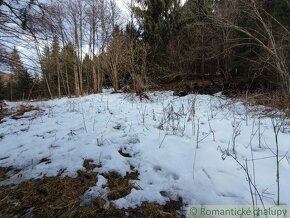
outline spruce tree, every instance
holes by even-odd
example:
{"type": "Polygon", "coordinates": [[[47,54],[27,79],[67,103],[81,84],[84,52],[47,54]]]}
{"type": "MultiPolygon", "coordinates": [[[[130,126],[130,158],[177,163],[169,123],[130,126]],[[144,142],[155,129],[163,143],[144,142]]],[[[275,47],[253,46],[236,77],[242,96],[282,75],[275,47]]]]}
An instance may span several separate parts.
{"type": "Polygon", "coordinates": [[[74,70],[73,68],[75,60],[77,59],[75,50],[71,42],[69,42],[63,47],[60,53],[61,59],[61,71],[64,72],[65,88],[65,92],[69,95],[74,94],[75,92],[74,87],[75,89],[74,80],[74,70]]]}
{"type": "Polygon", "coordinates": [[[17,74],[16,81],[16,91],[18,98],[23,99],[27,99],[29,97],[31,90],[31,89],[33,85],[33,79],[32,77],[27,70],[25,70],[18,75],[17,74]]]}
{"type": "Polygon", "coordinates": [[[14,96],[18,99],[24,99],[28,97],[32,87],[33,83],[33,79],[29,72],[28,71],[24,66],[22,62],[20,57],[19,52],[16,48],[14,48],[10,56],[10,64],[12,71],[14,74],[15,85],[14,90],[15,90],[15,94],[14,96]]]}
{"type": "Polygon", "coordinates": [[[61,97],[61,84],[60,60],[60,47],[59,42],[57,36],[54,36],[53,39],[51,47],[51,66],[52,70],[50,73],[52,74],[53,80],[53,87],[50,88],[53,88],[53,92],[59,97],[61,97]]]}
{"type": "Polygon", "coordinates": [[[150,68],[151,73],[158,73],[160,74],[166,72],[167,65],[164,61],[166,58],[166,52],[170,39],[175,36],[178,31],[179,25],[179,21],[181,6],[179,0],[140,0],[145,6],[144,8],[138,7],[134,8],[135,15],[140,18],[141,22],[139,27],[142,34],[142,37],[145,43],[149,45],[148,58],[148,65],[151,69],[150,68]]]}
{"type": "Polygon", "coordinates": [[[136,15],[142,19],[141,27],[145,41],[153,48],[155,52],[160,49],[164,50],[170,38],[175,31],[175,28],[177,28],[176,21],[178,17],[178,13],[180,12],[180,0],[142,0],[146,7],[145,9],[138,7],[134,9],[136,15]]]}
{"type": "Polygon", "coordinates": [[[83,69],[83,76],[82,80],[84,81],[85,85],[85,89],[88,94],[91,92],[91,87],[93,87],[93,83],[92,85],[93,80],[91,72],[93,71],[92,67],[93,63],[89,55],[87,54],[86,54],[83,61],[82,65],[83,69]]]}
{"type": "Polygon", "coordinates": [[[15,46],[14,48],[10,55],[9,60],[9,64],[11,68],[11,69],[15,76],[16,76],[24,71],[25,69],[21,60],[19,52],[16,48],[15,46]]]}

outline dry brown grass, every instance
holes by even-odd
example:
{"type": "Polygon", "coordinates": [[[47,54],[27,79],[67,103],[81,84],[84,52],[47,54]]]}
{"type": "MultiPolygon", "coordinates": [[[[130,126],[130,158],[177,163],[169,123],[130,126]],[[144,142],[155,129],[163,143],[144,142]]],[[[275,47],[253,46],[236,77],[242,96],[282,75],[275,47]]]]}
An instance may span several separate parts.
{"type": "Polygon", "coordinates": [[[140,217],[163,218],[173,218],[177,217],[176,211],[180,209],[182,207],[182,203],[181,199],[180,199],[176,201],[172,201],[166,202],[168,203],[164,205],[160,205],[152,203],[145,202],[139,207],[135,209],[130,211],[129,216],[130,217],[140,217]]]}
{"type": "Polygon", "coordinates": [[[46,177],[40,180],[30,180],[22,183],[16,187],[0,187],[0,215],[8,217],[29,215],[32,214],[37,217],[71,216],[75,213],[74,211],[80,206],[80,196],[90,187],[96,185],[96,174],[92,172],[86,172],[78,171],[78,177],[74,178],[66,177],[62,178],[54,177],[46,177]]]}
{"type": "MultiPolygon", "coordinates": [[[[76,178],[64,177],[45,177],[42,179],[26,181],[17,186],[4,186],[0,187],[0,217],[117,217],[176,217],[176,211],[182,207],[182,200],[170,201],[165,205],[159,205],[155,203],[143,203],[140,207],[133,209],[118,209],[111,204],[109,209],[104,208],[106,201],[100,197],[92,201],[89,206],[81,206],[81,196],[91,187],[96,185],[97,179],[97,174],[91,170],[98,166],[89,160],[85,160],[83,164],[87,171],[78,171],[78,175],[76,178]]],[[[138,180],[138,172],[132,172],[124,177],[114,172],[110,172],[102,175],[108,180],[106,187],[109,187],[108,200],[116,200],[129,194],[133,188],[138,189],[138,187],[134,187],[131,182],[133,180],[138,180]]],[[[0,168],[0,179],[8,179],[7,173],[12,168],[0,168]]]]}
{"type": "Polygon", "coordinates": [[[0,167],[0,181],[3,181],[7,179],[8,177],[7,178],[7,173],[12,169],[10,168],[6,168],[0,167]]]}
{"type": "Polygon", "coordinates": [[[133,188],[138,189],[140,189],[138,187],[134,187],[130,182],[130,180],[138,180],[138,172],[135,172],[128,174],[124,177],[123,177],[119,174],[115,172],[111,172],[109,173],[103,174],[103,175],[108,181],[107,187],[109,188],[108,199],[109,200],[116,200],[123,197],[127,196],[131,191],[133,188]]]}
{"type": "Polygon", "coordinates": [[[236,93],[232,95],[227,95],[230,97],[234,99],[243,100],[245,104],[247,104],[251,106],[265,106],[264,110],[260,112],[266,116],[270,116],[277,112],[277,110],[278,110],[285,113],[287,115],[285,116],[290,116],[290,96],[284,94],[278,91],[266,92],[262,92],[255,91],[257,92],[246,93],[244,92],[236,93]]]}
{"type": "Polygon", "coordinates": [[[253,94],[249,96],[250,103],[257,105],[263,105],[269,107],[275,108],[285,112],[288,114],[289,114],[290,106],[290,96],[283,94],[279,92],[270,92],[272,93],[258,94],[253,94]]]}
{"type": "Polygon", "coordinates": [[[85,161],[84,159],[83,167],[88,171],[93,170],[93,169],[101,167],[101,164],[95,164],[94,165],[93,160],[87,159],[85,161]]]}
{"type": "Polygon", "coordinates": [[[35,106],[30,105],[24,106],[26,105],[20,105],[17,109],[16,114],[15,112],[12,116],[12,119],[21,119],[23,115],[27,112],[29,112],[33,110],[38,110],[38,108],[33,107],[35,106]]]}

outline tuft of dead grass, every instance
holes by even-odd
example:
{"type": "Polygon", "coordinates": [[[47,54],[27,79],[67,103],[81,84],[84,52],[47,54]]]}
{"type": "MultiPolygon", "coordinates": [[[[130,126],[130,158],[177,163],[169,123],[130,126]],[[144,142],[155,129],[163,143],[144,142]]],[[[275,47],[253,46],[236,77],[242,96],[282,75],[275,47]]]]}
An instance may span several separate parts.
{"type": "Polygon", "coordinates": [[[128,174],[124,177],[123,177],[119,174],[115,172],[110,172],[102,175],[107,179],[107,186],[110,190],[108,194],[108,200],[116,200],[123,197],[127,196],[131,191],[134,187],[135,188],[130,182],[130,180],[137,180],[139,175],[138,172],[135,172],[128,174]]]}
{"type": "Polygon", "coordinates": [[[102,166],[100,164],[96,164],[92,163],[95,161],[89,159],[85,159],[87,160],[84,160],[83,167],[88,171],[95,170],[93,169],[98,168],[102,166]]]}

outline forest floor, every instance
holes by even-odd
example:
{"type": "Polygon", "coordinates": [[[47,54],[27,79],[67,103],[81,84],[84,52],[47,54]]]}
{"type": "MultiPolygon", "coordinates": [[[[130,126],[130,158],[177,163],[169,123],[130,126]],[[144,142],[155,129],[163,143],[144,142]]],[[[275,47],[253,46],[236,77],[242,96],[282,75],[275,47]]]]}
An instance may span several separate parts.
{"type": "Polygon", "coordinates": [[[278,156],[280,175],[280,191],[279,196],[281,204],[290,204],[290,153],[290,120],[281,112],[269,107],[245,104],[242,100],[225,97],[221,94],[209,95],[190,95],[179,97],[168,91],[146,93],[146,98],[141,99],[133,93],[111,94],[111,90],[106,90],[103,94],[99,94],[76,98],[65,98],[47,101],[27,102],[7,102],[6,115],[0,123],[0,216],[33,216],[118,217],[173,217],[185,215],[185,205],[219,204],[218,205],[252,204],[252,198],[259,204],[275,204],[278,198],[276,174],[277,168],[276,161],[278,156]],[[277,141],[274,130],[278,130],[277,141]],[[252,182],[249,187],[249,176],[252,182]]]}

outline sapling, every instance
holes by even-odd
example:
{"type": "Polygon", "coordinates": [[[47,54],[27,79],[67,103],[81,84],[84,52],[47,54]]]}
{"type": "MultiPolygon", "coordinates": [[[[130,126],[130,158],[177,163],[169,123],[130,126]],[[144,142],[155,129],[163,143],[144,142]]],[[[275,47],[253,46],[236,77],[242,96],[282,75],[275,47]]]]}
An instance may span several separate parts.
{"type": "MultiPolygon", "coordinates": [[[[246,159],[244,164],[239,160],[238,159],[236,155],[231,154],[231,152],[229,152],[229,149],[222,150],[220,146],[217,148],[221,151],[222,155],[222,159],[225,160],[227,156],[228,157],[231,157],[241,168],[244,172],[245,172],[246,176],[250,191],[253,208],[255,208],[255,205],[257,205],[257,200],[255,203],[254,196],[254,192],[258,197],[264,209],[264,202],[262,196],[257,187],[255,183],[254,181],[253,183],[252,177],[249,171],[248,164],[248,160],[246,159]]],[[[255,171],[252,172],[255,173],[255,171]]]]}
{"type": "Polygon", "coordinates": [[[212,101],[212,97],[210,95],[210,102],[209,100],[210,106],[210,110],[211,118],[213,119],[214,118],[213,111],[212,101]]]}
{"type": "Polygon", "coordinates": [[[200,129],[199,131],[200,124],[200,120],[201,119],[197,118],[197,127],[196,142],[196,146],[194,155],[193,170],[193,181],[195,178],[195,168],[197,155],[197,151],[199,148],[199,133],[200,129]]]}
{"type": "Polygon", "coordinates": [[[249,144],[248,144],[247,148],[250,146],[252,146],[252,142],[255,137],[257,134],[259,129],[256,129],[255,131],[255,119],[254,119],[252,124],[252,128],[250,138],[249,144]]]}
{"type": "Polygon", "coordinates": [[[195,178],[195,167],[196,163],[197,153],[198,148],[196,148],[195,151],[194,156],[193,169],[193,181],[195,178]]]}
{"type": "MultiPolygon", "coordinates": [[[[256,187],[256,170],[254,156],[252,142],[252,140],[256,134],[258,130],[254,131],[255,127],[255,118],[253,121],[252,128],[252,132],[249,144],[250,145],[251,153],[252,168],[253,182],[256,187]]],[[[257,194],[255,190],[255,202],[257,206],[257,194]]],[[[246,166],[248,170],[248,168],[247,161],[246,162],[246,166]]]]}
{"type": "Polygon", "coordinates": [[[212,133],[213,141],[215,141],[215,134],[214,130],[213,130],[210,122],[210,118],[208,114],[208,123],[210,130],[211,135],[212,133]]]}
{"type": "Polygon", "coordinates": [[[166,133],[163,138],[159,146],[160,149],[165,139],[168,134],[166,133]]]}
{"type": "Polygon", "coordinates": [[[280,205],[280,161],[283,159],[279,159],[279,138],[278,138],[285,121],[285,117],[273,117],[272,119],[271,117],[272,125],[275,137],[276,153],[275,152],[276,162],[276,173],[277,191],[277,205],[280,205]]]}
{"type": "Polygon", "coordinates": [[[241,134],[241,125],[242,125],[241,121],[237,122],[236,119],[235,115],[234,117],[234,121],[232,123],[232,146],[233,154],[236,154],[236,141],[237,137],[241,134]]]}
{"type": "MultiPolygon", "coordinates": [[[[256,203],[254,199],[254,196],[251,183],[250,180],[251,182],[249,175],[248,177],[248,173],[247,174],[247,178],[250,191],[252,203],[253,209],[254,212],[256,203]]],[[[250,172],[249,171],[248,166],[248,162],[246,159],[245,163],[246,161],[245,168],[246,172],[250,172]]],[[[254,215],[255,217],[255,214],[254,215]]]]}
{"type": "Polygon", "coordinates": [[[204,140],[211,134],[209,133],[207,133],[204,137],[200,138],[200,119],[201,118],[197,117],[197,126],[196,141],[196,149],[199,149],[199,144],[204,140]]]}
{"type": "Polygon", "coordinates": [[[138,106],[138,111],[141,116],[141,121],[144,127],[145,124],[145,120],[147,111],[146,104],[144,107],[141,101],[140,105],[141,103],[141,107],[139,108],[138,106]]]}
{"type": "Polygon", "coordinates": [[[111,114],[106,124],[106,128],[107,128],[110,121],[112,117],[112,114],[111,114]]]}
{"type": "Polygon", "coordinates": [[[200,120],[201,119],[197,118],[197,126],[196,141],[196,149],[200,148],[199,147],[199,139],[200,125],[200,120]]]}
{"type": "Polygon", "coordinates": [[[192,131],[193,135],[195,135],[196,129],[195,123],[196,107],[196,103],[197,97],[195,96],[190,98],[189,99],[189,103],[190,107],[189,110],[189,114],[188,121],[191,121],[192,125],[192,131]]]}

